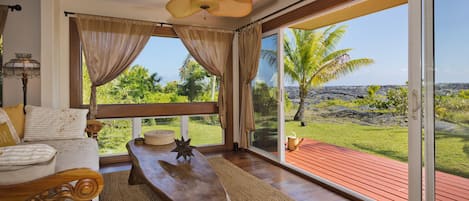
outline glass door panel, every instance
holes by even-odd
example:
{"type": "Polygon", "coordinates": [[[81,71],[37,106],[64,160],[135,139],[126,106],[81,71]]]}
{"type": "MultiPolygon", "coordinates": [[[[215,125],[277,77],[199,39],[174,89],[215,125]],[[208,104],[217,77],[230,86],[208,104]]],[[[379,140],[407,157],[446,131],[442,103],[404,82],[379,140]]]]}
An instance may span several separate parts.
{"type": "Polygon", "coordinates": [[[469,53],[469,37],[469,25],[466,20],[469,19],[469,1],[465,0],[434,0],[434,27],[433,31],[434,59],[434,92],[433,96],[434,100],[434,114],[429,114],[434,116],[434,136],[429,136],[434,138],[434,182],[435,190],[434,194],[435,200],[469,200],[469,61],[465,59],[469,53]]]}
{"type": "MultiPolygon", "coordinates": [[[[302,140],[299,147],[287,145],[285,160],[288,164],[309,173],[312,177],[318,177],[321,181],[333,183],[336,188],[349,192],[362,199],[387,200],[407,200],[408,144],[408,99],[409,83],[416,83],[414,87],[420,89],[421,76],[413,82],[408,82],[408,7],[404,5],[313,30],[287,29],[285,33],[285,91],[287,95],[284,102],[285,114],[285,134],[288,142],[302,140]],[[383,19],[393,19],[393,23],[383,25],[383,19]],[[335,39],[334,45],[330,45],[330,37],[335,39]],[[313,86],[304,80],[312,80],[313,86]],[[369,29],[369,27],[381,27],[378,29],[369,29]],[[336,33],[344,33],[338,38],[336,33]],[[347,68],[354,63],[354,68],[347,68]],[[338,54],[345,51],[348,54],[338,54]]],[[[416,132],[417,142],[421,141],[421,134],[416,132]]]]}
{"type": "Polygon", "coordinates": [[[252,91],[256,130],[251,133],[250,140],[253,147],[275,154],[278,153],[279,126],[278,121],[278,43],[279,38],[278,34],[274,34],[266,36],[262,39],[261,54],[257,76],[252,82],[252,91]]]}

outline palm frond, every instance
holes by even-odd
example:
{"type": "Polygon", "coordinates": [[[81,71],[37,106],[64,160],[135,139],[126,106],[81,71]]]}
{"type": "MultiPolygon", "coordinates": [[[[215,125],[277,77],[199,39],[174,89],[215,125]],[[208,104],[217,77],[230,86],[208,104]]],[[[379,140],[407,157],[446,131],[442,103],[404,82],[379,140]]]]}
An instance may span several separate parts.
{"type": "Polygon", "coordinates": [[[330,53],[324,57],[323,56],[322,62],[325,63],[329,62],[330,61],[338,58],[343,55],[347,54],[353,49],[349,48],[345,48],[347,49],[343,49],[335,51],[331,53],[330,53]]]}
{"type": "Polygon", "coordinates": [[[347,26],[346,25],[342,25],[326,35],[325,34],[324,45],[328,51],[329,52],[333,51],[335,49],[337,44],[344,35],[345,35],[347,26]]]}
{"type": "Polygon", "coordinates": [[[261,52],[261,58],[265,60],[271,65],[275,65],[277,62],[277,51],[265,49],[262,49],[261,52]]]}
{"type": "Polygon", "coordinates": [[[298,53],[298,49],[296,48],[296,44],[291,40],[290,40],[286,37],[285,36],[284,47],[285,59],[283,60],[290,60],[292,63],[292,71],[299,73],[301,69],[302,58],[301,57],[298,53]]]}
{"type": "Polygon", "coordinates": [[[375,62],[371,59],[367,58],[359,58],[361,59],[356,59],[350,60],[344,63],[338,60],[333,61],[335,62],[328,63],[328,65],[326,65],[318,72],[310,78],[309,83],[310,84],[314,86],[317,86],[330,81],[333,80],[338,79],[338,78],[350,73],[361,67],[363,67],[374,63],[375,62]]]}
{"type": "Polygon", "coordinates": [[[298,73],[295,69],[295,64],[288,58],[284,60],[284,71],[287,76],[293,81],[297,81],[298,82],[300,81],[300,77],[298,73]]]}
{"type": "Polygon", "coordinates": [[[359,68],[373,63],[373,60],[366,58],[350,60],[349,53],[353,50],[350,48],[335,50],[336,46],[339,42],[346,32],[346,26],[331,26],[319,31],[292,29],[290,38],[285,37],[284,46],[285,55],[284,62],[284,70],[286,75],[300,85],[300,88],[306,89],[312,85],[316,86],[338,78],[359,68]]]}

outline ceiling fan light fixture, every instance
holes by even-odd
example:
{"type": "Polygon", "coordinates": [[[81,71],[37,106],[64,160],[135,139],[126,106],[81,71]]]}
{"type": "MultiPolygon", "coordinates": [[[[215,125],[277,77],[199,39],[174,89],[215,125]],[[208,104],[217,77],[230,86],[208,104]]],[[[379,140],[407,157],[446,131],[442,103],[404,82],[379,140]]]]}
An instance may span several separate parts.
{"type": "Polygon", "coordinates": [[[201,11],[201,10],[205,10],[209,13],[216,16],[231,17],[242,17],[248,15],[252,10],[252,0],[189,0],[171,0],[166,4],[166,8],[171,15],[176,18],[180,18],[187,17],[201,11]]]}
{"type": "Polygon", "coordinates": [[[192,0],[192,5],[195,7],[197,7],[205,10],[214,9],[218,8],[219,4],[220,3],[216,0],[192,0]]]}

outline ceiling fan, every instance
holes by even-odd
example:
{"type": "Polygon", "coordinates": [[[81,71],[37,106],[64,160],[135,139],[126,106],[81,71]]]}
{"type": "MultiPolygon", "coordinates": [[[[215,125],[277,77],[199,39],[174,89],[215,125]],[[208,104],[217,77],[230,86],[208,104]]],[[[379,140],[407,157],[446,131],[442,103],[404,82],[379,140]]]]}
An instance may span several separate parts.
{"type": "Polygon", "coordinates": [[[181,18],[185,17],[190,16],[202,10],[206,11],[212,15],[216,16],[231,17],[242,17],[248,15],[252,10],[252,0],[170,0],[166,5],[166,9],[170,12],[173,17],[177,18],[181,18]]]}

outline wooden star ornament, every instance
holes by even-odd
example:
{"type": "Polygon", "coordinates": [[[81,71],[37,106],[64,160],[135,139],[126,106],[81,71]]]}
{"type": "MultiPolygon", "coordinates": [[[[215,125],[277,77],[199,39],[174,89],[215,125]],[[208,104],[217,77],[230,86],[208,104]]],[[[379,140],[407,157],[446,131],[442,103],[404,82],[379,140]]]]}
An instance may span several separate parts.
{"type": "Polygon", "coordinates": [[[182,156],[186,161],[189,157],[189,159],[194,156],[192,152],[192,149],[196,147],[190,145],[190,143],[191,139],[189,138],[186,142],[184,138],[185,137],[181,137],[181,140],[177,139],[175,139],[176,147],[170,152],[177,152],[177,156],[176,159],[178,159],[182,156]]]}

